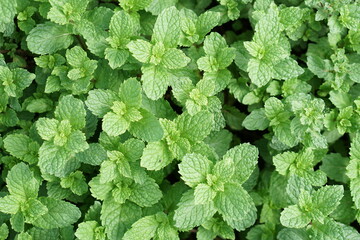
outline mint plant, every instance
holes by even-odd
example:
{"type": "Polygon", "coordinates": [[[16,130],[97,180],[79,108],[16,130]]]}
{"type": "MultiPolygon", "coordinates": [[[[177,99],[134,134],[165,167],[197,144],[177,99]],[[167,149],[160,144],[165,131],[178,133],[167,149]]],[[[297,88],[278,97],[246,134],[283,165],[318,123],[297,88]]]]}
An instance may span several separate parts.
{"type": "Polygon", "coordinates": [[[111,0],[0,0],[0,239],[35,240],[52,239],[135,240],[218,239],[277,240],[302,239],[341,240],[360,239],[360,151],[360,3],[356,0],[111,0]]]}

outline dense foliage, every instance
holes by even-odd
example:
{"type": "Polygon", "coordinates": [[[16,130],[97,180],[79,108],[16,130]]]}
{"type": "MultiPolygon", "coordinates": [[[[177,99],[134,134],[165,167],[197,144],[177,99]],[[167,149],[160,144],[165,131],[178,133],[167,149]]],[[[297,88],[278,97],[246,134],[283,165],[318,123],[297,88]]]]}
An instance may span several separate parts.
{"type": "Polygon", "coordinates": [[[359,240],[358,230],[360,219],[360,95],[360,2],[356,0],[49,0],[0,0],[0,239],[35,240],[73,239],[88,240],[174,240],[178,239],[319,240],[359,240]]]}

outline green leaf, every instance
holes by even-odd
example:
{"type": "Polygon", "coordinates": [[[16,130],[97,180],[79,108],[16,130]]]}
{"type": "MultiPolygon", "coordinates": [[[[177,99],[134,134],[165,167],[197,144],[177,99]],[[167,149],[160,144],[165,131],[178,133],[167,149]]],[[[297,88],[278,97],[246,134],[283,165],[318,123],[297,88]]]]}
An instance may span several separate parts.
{"type": "Polygon", "coordinates": [[[46,173],[52,174],[56,176],[61,177],[65,176],[73,171],[79,167],[79,162],[74,158],[74,154],[70,151],[63,147],[56,146],[52,143],[48,142],[44,142],[39,150],[39,162],[38,164],[41,170],[46,173]],[[56,159],[56,161],[53,160],[56,159]]]}
{"type": "Polygon", "coordinates": [[[171,69],[177,69],[182,68],[187,66],[190,61],[190,58],[189,58],[184,54],[182,50],[173,48],[170,48],[169,50],[168,48],[162,57],[161,62],[160,64],[166,68],[171,69]]]}
{"type": "Polygon", "coordinates": [[[6,29],[7,25],[12,24],[15,16],[17,12],[17,2],[15,1],[11,1],[1,0],[0,3],[0,12],[2,12],[3,13],[0,18],[0,32],[2,33],[6,31],[6,29]]]}
{"type": "Polygon", "coordinates": [[[35,180],[33,173],[27,165],[23,163],[20,163],[11,168],[11,169],[8,174],[6,179],[7,185],[8,191],[9,189],[10,194],[18,198],[19,199],[25,200],[31,198],[36,198],[37,196],[40,184],[36,178],[35,180]]]}
{"type": "Polygon", "coordinates": [[[151,43],[148,42],[140,39],[136,40],[131,42],[126,45],[133,56],[135,58],[139,61],[143,63],[148,63],[152,54],[152,47],[151,43]]]}
{"type": "Polygon", "coordinates": [[[240,185],[231,183],[227,183],[224,187],[224,192],[218,192],[216,197],[214,201],[216,208],[222,216],[225,221],[233,228],[239,231],[242,231],[247,228],[254,224],[257,217],[255,204],[250,196],[240,185]]]}
{"type": "Polygon", "coordinates": [[[152,216],[147,216],[140,219],[134,223],[131,227],[125,234],[123,238],[125,240],[149,240],[153,238],[154,237],[159,224],[156,219],[154,215],[150,215],[152,216]]]}
{"type": "Polygon", "coordinates": [[[265,86],[272,78],[272,77],[274,73],[271,66],[267,63],[263,61],[261,61],[257,59],[250,59],[249,63],[248,64],[247,71],[249,72],[249,76],[252,82],[258,86],[259,87],[265,86]]]}
{"type": "Polygon", "coordinates": [[[161,42],[163,43],[165,47],[176,47],[178,43],[180,34],[181,32],[179,11],[174,7],[170,7],[162,11],[158,17],[154,26],[152,38],[154,42],[161,42]]]}
{"type": "Polygon", "coordinates": [[[284,228],[278,233],[277,238],[280,240],[286,240],[290,239],[295,240],[308,240],[310,239],[308,236],[307,232],[303,229],[296,229],[284,228]]]}
{"type": "Polygon", "coordinates": [[[43,118],[39,118],[37,122],[36,123],[36,127],[38,132],[42,139],[49,141],[53,139],[56,134],[57,134],[59,121],[55,119],[43,118]]]}
{"type": "Polygon", "coordinates": [[[130,124],[126,119],[121,116],[116,114],[112,112],[108,112],[103,118],[103,121],[102,126],[103,130],[110,136],[117,136],[122,134],[129,128],[130,124]]]}
{"type": "Polygon", "coordinates": [[[78,196],[85,194],[88,190],[88,186],[85,180],[85,178],[82,172],[78,171],[71,173],[69,176],[62,178],[61,177],[60,184],[63,188],[68,188],[75,194],[80,195],[78,196]]]}
{"type": "Polygon", "coordinates": [[[236,181],[237,182],[241,184],[243,183],[248,179],[255,169],[256,166],[259,153],[258,149],[254,146],[247,143],[245,143],[237,146],[227,151],[227,152],[223,157],[224,161],[229,161],[234,163],[235,167],[235,171],[233,177],[236,181]]]}
{"type": "Polygon", "coordinates": [[[165,142],[159,141],[161,142],[150,142],[146,147],[141,158],[141,166],[149,170],[159,170],[163,168],[173,161],[173,157],[167,146],[165,142]]]}
{"type": "Polygon", "coordinates": [[[265,113],[264,109],[255,109],[248,115],[246,117],[242,123],[242,126],[249,130],[264,130],[269,126],[269,122],[265,114],[265,113]]]}
{"type": "Polygon", "coordinates": [[[4,213],[11,214],[16,214],[20,209],[20,203],[18,197],[13,195],[8,195],[0,199],[0,211],[4,213]]]}
{"type": "Polygon", "coordinates": [[[100,216],[102,224],[105,228],[105,231],[109,239],[121,239],[126,231],[130,228],[133,223],[140,219],[142,215],[141,208],[135,204],[130,202],[126,202],[122,204],[117,203],[112,200],[104,201],[101,212],[101,216],[100,216]]]}
{"type": "Polygon", "coordinates": [[[55,111],[55,117],[60,120],[69,120],[71,124],[74,129],[82,129],[85,127],[86,123],[85,119],[86,115],[86,113],[83,102],[79,99],[75,98],[71,95],[69,95],[62,97],[59,101],[59,103],[55,111]]]}
{"type": "Polygon", "coordinates": [[[312,197],[313,199],[313,203],[319,211],[320,211],[326,216],[332,213],[337,207],[340,203],[340,201],[343,197],[344,193],[344,189],[343,186],[339,185],[334,185],[336,186],[325,186],[321,188],[314,193],[312,197]]]}
{"type": "Polygon", "coordinates": [[[26,40],[30,51],[37,54],[51,54],[56,52],[60,50],[68,48],[73,42],[72,32],[66,25],[62,26],[49,22],[44,23],[46,24],[38,24],[35,28],[31,30],[26,40]]]}
{"type": "Polygon", "coordinates": [[[42,204],[46,206],[49,211],[43,215],[39,216],[33,223],[37,227],[48,229],[65,227],[70,225],[76,222],[80,218],[81,214],[80,210],[74,205],[70,203],[63,201],[46,197],[40,197],[39,200],[42,204]]]}
{"type": "Polygon", "coordinates": [[[310,223],[311,219],[311,218],[301,211],[301,209],[296,205],[291,205],[283,210],[281,213],[280,220],[282,225],[286,227],[293,228],[302,228],[306,226],[310,223]]]}
{"type": "Polygon", "coordinates": [[[182,136],[192,141],[200,141],[202,140],[209,135],[212,130],[212,127],[214,123],[213,121],[213,117],[211,113],[206,111],[202,111],[192,116],[188,114],[184,113],[181,115],[175,120],[178,127],[182,134],[182,136]]]}
{"type": "Polygon", "coordinates": [[[346,167],[347,167],[349,163],[349,159],[341,156],[339,153],[333,154],[335,153],[326,155],[322,161],[322,165],[320,166],[320,170],[326,173],[326,174],[329,178],[339,182],[346,183],[350,180],[349,179],[346,175],[346,167]]]}
{"type": "Polygon", "coordinates": [[[159,201],[162,196],[162,192],[160,190],[158,185],[157,185],[153,179],[149,178],[142,184],[135,184],[132,189],[132,192],[129,198],[129,199],[137,204],[142,207],[146,207],[151,206],[159,201]]]}
{"type": "Polygon", "coordinates": [[[216,210],[212,201],[205,204],[195,204],[194,190],[190,190],[184,193],[178,205],[178,207],[175,211],[174,219],[175,221],[175,226],[182,230],[189,230],[196,226],[198,226],[204,223],[208,220],[215,214],[216,210]]]}
{"type": "Polygon", "coordinates": [[[20,159],[30,163],[35,163],[37,160],[37,153],[39,148],[39,144],[27,136],[23,134],[12,134],[7,136],[4,140],[4,146],[6,150],[7,151],[12,155],[20,159]]]}
{"type": "Polygon", "coordinates": [[[99,225],[96,221],[87,221],[79,224],[78,228],[75,233],[75,236],[80,240],[97,239],[101,240],[105,240],[106,238],[106,236],[104,232],[104,228],[100,226],[99,225]]]}
{"type": "Polygon", "coordinates": [[[85,103],[89,110],[95,115],[99,117],[103,117],[107,112],[111,111],[111,107],[116,100],[118,100],[117,96],[113,91],[101,89],[90,90],[87,100],[86,99],[85,103]]]}
{"type": "Polygon", "coordinates": [[[206,177],[210,172],[213,165],[212,162],[205,157],[200,154],[192,153],[193,154],[188,154],[183,157],[182,162],[178,165],[179,167],[179,173],[181,174],[181,178],[185,181],[185,183],[191,187],[194,187],[201,183],[206,181],[206,177]]]}
{"type": "Polygon", "coordinates": [[[120,49],[106,48],[105,53],[105,59],[107,59],[111,68],[114,69],[118,68],[124,65],[126,62],[129,56],[129,52],[126,50],[120,49]]]}
{"type": "Polygon", "coordinates": [[[171,77],[169,74],[163,67],[159,66],[152,65],[150,66],[146,66],[142,67],[142,71],[143,75],[142,75],[141,79],[143,83],[143,89],[147,97],[153,100],[156,100],[162,97],[165,93],[167,89],[170,84],[171,77]]]}
{"type": "Polygon", "coordinates": [[[96,166],[100,165],[103,161],[107,159],[107,157],[105,149],[99,144],[95,143],[91,143],[90,145],[89,143],[89,148],[82,152],[80,152],[77,154],[76,155],[76,159],[81,162],[84,163],[91,165],[96,166]]]}
{"type": "Polygon", "coordinates": [[[24,226],[25,222],[24,221],[24,216],[22,212],[20,211],[13,215],[11,216],[10,221],[12,229],[13,229],[17,232],[23,232],[24,230],[24,226]]]}
{"type": "Polygon", "coordinates": [[[8,238],[9,231],[8,227],[4,222],[0,227],[0,239],[4,239],[4,240],[8,238]]]}
{"type": "Polygon", "coordinates": [[[121,100],[125,103],[127,107],[133,107],[138,108],[141,106],[142,100],[142,91],[141,84],[135,79],[137,78],[130,78],[123,82],[120,87],[119,94],[121,100]]]}
{"type": "Polygon", "coordinates": [[[138,121],[131,123],[129,130],[129,132],[133,134],[136,137],[148,142],[158,141],[162,138],[164,133],[162,128],[158,119],[150,113],[147,111],[143,110],[141,111],[142,115],[142,119],[138,121]]]}
{"type": "Polygon", "coordinates": [[[195,200],[195,204],[204,204],[209,202],[213,200],[216,194],[216,193],[211,187],[206,184],[199,183],[195,188],[194,191],[195,200]]]}

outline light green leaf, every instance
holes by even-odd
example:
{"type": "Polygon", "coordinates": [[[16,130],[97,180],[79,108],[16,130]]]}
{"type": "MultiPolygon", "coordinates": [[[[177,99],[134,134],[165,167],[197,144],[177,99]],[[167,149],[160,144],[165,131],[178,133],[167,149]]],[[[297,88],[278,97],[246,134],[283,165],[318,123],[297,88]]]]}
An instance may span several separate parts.
{"type": "Polygon", "coordinates": [[[343,227],[338,223],[331,219],[325,219],[325,223],[323,224],[318,223],[314,222],[312,229],[312,235],[315,239],[324,240],[339,240],[339,239],[343,240],[347,239],[344,234],[343,227]]]}
{"type": "Polygon", "coordinates": [[[48,229],[65,227],[70,225],[76,222],[80,218],[81,214],[80,210],[74,205],[70,203],[63,201],[46,197],[40,197],[39,200],[41,203],[47,207],[48,211],[47,213],[38,217],[33,223],[37,227],[48,229]]]}
{"type": "Polygon", "coordinates": [[[235,167],[235,169],[233,177],[236,181],[236,182],[241,184],[245,182],[250,176],[253,172],[257,163],[259,153],[258,149],[254,146],[247,143],[246,143],[235,146],[234,148],[233,148],[227,151],[227,152],[223,157],[224,161],[229,161],[234,163],[235,167]]]}
{"type": "Polygon", "coordinates": [[[192,116],[188,114],[184,113],[181,115],[175,120],[178,127],[181,132],[182,136],[190,140],[191,141],[200,141],[202,140],[209,135],[212,130],[213,124],[214,124],[213,115],[209,112],[205,111],[201,111],[196,114],[192,116]]]}
{"type": "Polygon", "coordinates": [[[304,73],[304,71],[298,64],[295,60],[291,58],[288,58],[281,61],[274,66],[274,72],[275,70],[274,78],[287,80],[286,79],[294,78],[304,73]]]}
{"type": "Polygon", "coordinates": [[[123,45],[131,37],[135,35],[138,29],[136,25],[134,20],[131,15],[123,11],[117,11],[112,17],[111,19],[110,26],[109,25],[111,36],[109,40],[111,44],[114,48],[119,47],[123,47],[122,43],[123,45]]]}
{"type": "Polygon", "coordinates": [[[83,102],[79,99],[76,98],[71,95],[69,95],[62,97],[59,101],[59,103],[55,111],[55,117],[60,120],[69,120],[71,124],[74,129],[82,129],[85,127],[86,123],[85,119],[86,115],[86,113],[83,102]]]}
{"type": "Polygon", "coordinates": [[[162,57],[160,65],[161,63],[165,68],[172,69],[177,69],[185,67],[190,62],[190,58],[187,57],[182,50],[173,48],[170,48],[169,50],[168,48],[162,57]]]}
{"type": "Polygon", "coordinates": [[[184,156],[181,163],[177,166],[179,166],[179,173],[181,174],[181,178],[185,181],[185,183],[191,187],[194,187],[201,183],[206,181],[206,177],[210,172],[213,165],[212,162],[205,157],[200,154],[192,153],[193,154],[188,154],[184,156]]]}
{"type": "Polygon", "coordinates": [[[6,179],[7,187],[11,195],[15,196],[19,199],[25,200],[31,198],[36,198],[37,196],[40,184],[36,178],[35,180],[33,173],[27,165],[23,163],[20,163],[12,167],[8,174],[6,179]]]}
{"type": "Polygon", "coordinates": [[[117,136],[122,134],[129,128],[130,124],[130,123],[121,116],[118,115],[112,112],[109,112],[104,116],[102,126],[103,130],[110,136],[117,136]]]}
{"type": "Polygon", "coordinates": [[[42,172],[52,174],[59,177],[62,177],[68,174],[78,168],[80,164],[74,157],[74,153],[73,153],[65,148],[57,146],[52,143],[48,142],[44,142],[39,150],[39,162],[38,164],[42,172]],[[56,159],[56,161],[53,160],[56,159]]]}
{"type": "Polygon", "coordinates": [[[87,100],[85,102],[86,105],[93,114],[99,117],[103,117],[107,112],[111,111],[111,107],[116,100],[118,100],[118,97],[113,91],[101,89],[90,90],[87,100]]]}
{"type": "Polygon", "coordinates": [[[281,213],[280,220],[282,225],[286,227],[293,228],[302,228],[306,226],[310,223],[311,219],[311,218],[301,211],[301,209],[296,205],[291,205],[283,210],[281,213]]]}
{"type": "Polygon", "coordinates": [[[114,69],[118,68],[124,65],[126,62],[129,56],[129,52],[126,50],[120,49],[106,48],[105,53],[105,59],[107,59],[111,68],[114,69]]]}
{"type": "Polygon", "coordinates": [[[126,105],[128,107],[133,107],[138,108],[141,106],[142,100],[142,90],[140,82],[135,79],[137,78],[129,78],[121,84],[119,92],[119,95],[121,99],[126,105]]]}
{"type": "Polygon", "coordinates": [[[337,207],[340,203],[340,201],[343,197],[344,193],[344,189],[343,186],[339,185],[334,185],[336,186],[325,186],[321,188],[314,193],[312,197],[313,198],[313,202],[318,210],[320,211],[326,216],[332,213],[337,207]]]}
{"type": "Polygon", "coordinates": [[[174,218],[175,222],[175,226],[182,230],[189,230],[196,226],[198,226],[204,223],[211,218],[215,214],[216,210],[212,201],[205,204],[200,204],[196,205],[195,203],[194,190],[190,190],[185,192],[182,197],[175,212],[174,218]]]}
{"type": "Polygon", "coordinates": [[[150,59],[152,52],[152,47],[151,43],[148,42],[140,39],[136,40],[131,42],[126,45],[133,56],[135,58],[139,61],[143,63],[147,63],[151,60],[150,59]]]}
{"type": "Polygon", "coordinates": [[[204,204],[209,202],[213,200],[216,194],[216,193],[211,187],[206,184],[200,183],[195,187],[194,192],[195,200],[195,204],[204,204]]]}
{"type": "Polygon", "coordinates": [[[20,159],[28,162],[32,164],[36,162],[37,160],[37,153],[39,148],[39,144],[31,139],[31,138],[23,134],[12,134],[7,136],[4,140],[4,146],[6,150],[7,151],[12,155],[20,159]]]}
{"type": "Polygon", "coordinates": [[[129,198],[129,199],[137,204],[142,207],[146,207],[151,206],[159,201],[162,196],[162,193],[158,186],[152,178],[148,178],[144,183],[140,184],[135,184],[132,189],[132,192],[129,198]]]}
{"type": "Polygon", "coordinates": [[[105,240],[106,238],[106,236],[104,232],[104,227],[99,226],[99,224],[95,221],[85,221],[87,222],[83,222],[78,225],[78,229],[76,230],[75,235],[79,240],[87,240],[92,239],[105,240]]]}
{"type": "Polygon", "coordinates": [[[293,152],[283,152],[285,153],[275,155],[273,158],[273,162],[275,166],[277,171],[282,175],[286,175],[288,172],[291,165],[296,160],[297,156],[297,154],[293,152]]]}
{"type": "Polygon", "coordinates": [[[68,48],[73,42],[72,31],[66,26],[61,26],[51,22],[47,22],[44,24],[38,24],[35,28],[31,30],[26,40],[30,51],[37,54],[49,54],[57,52],[59,50],[68,48]]]}
{"type": "Polygon", "coordinates": [[[150,142],[146,147],[141,158],[141,166],[149,170],[159,170],[163,168],[173,161],[173,157],[167,146],[164,142],[160,141],[161,142],[150,142]]]}
{"type": "Polygon", "coordinates": [[[37,122],[36,123],[36,127],[38,132],[42,139],[49,141],[52,140],[57,133],[58,129],[57,129],[59,122],[59,121],[55,119],[43,118],[39,118],[37,122]]]}
{"type": "Polygon", "coordinates": [[[179,11],[174,7],[170,7],[162,11],[158,17],[154,26],[152,38],[155,42],[162,42],[165,46],[166,47],[176,47],[178,43],[180,34],[181,32],[179,11]]]}
{"type": "Polygon", "coordinates": [[[159,224],[156,219],[154,215],[150,215],[152,216],[147,216],[140,219],[134,223],[131,227],[125,234],[123,238],[125,240],[149,240],[153,238],[154,237],[159,224]]]}
{"type": "Polygon", "coordinates": [[[4,213],[11,214],[15,214],[19,211],[21,206],[19,205],[21,204],[19,201],[18,197],[15,195],[8,195],[0,199],[0,211],[4,213]]]}
{"type": "Polygon", "coordinates": [[[240,185],[231,183],[227,183],[224,187],[224,192],[218,192],[214,200],[216,208],[222,216],[225,221],[232,227],[239,231],[242,231],[247,228],[254,224],[257,217],[255,204],[250,196],[240,185]]]}
{"type": "Polygon", "coordinates": [[[1,33],[6,31],[6,29],[7,25],[12,24],[15,16],[17,12],[17,1],[14,1],[0,0],[0,12],[2,13],[0,19],[0,31],[1,33]]]}
{"type": "Polygon", "coordinates": [[[248,115],[246,117],[242,123],[242,126],[249,130],[264,130],[269,126],[269,122],[267,118],[266,117],[264,109],[255,109],[248,115]]]}
{"type": "Polygon", "coordinates": [[[196,23],[196,30],[198,34],[199,34],[201,38],[211,31],[212,28],[216,27],[219,23],[220,19],[220,15],[218,12],[212,11],[206,11],[200,15],[196,23]]]}
{"type": "Polygon", "coordinates": [[[163,136],[163,130],[160,124],[158,119],[150,113],[147,111],[143,110],[141,111],[142,115],[142,119],[138,121],[131,123],[129,130],[129,132],[133,134],[136,137],[148,142],[151,142],[160,140],[163,136]]]}
{"type": "Polygon", "coordinates": [[[249,76],[252,82],[258,86],[259,87],[261,87],[265,85],[271,80],[274,73],[273,72],[272,66],[265,62],[257,59],[250,59],[249,63],[248,64],[247,71],[249,72],[249,76]]]}
{"type": "Polygon", "coordinates": [[[142,71],[143,75],[142,75],[141,79],[143,82],[143,89],[147,97],[153,100],[156,100],[162,97],[165,93],[171,81],[171,77],[170,75],[163,67],[159,66],[151,65],[153,66],[146,66],[142,67],[142,71]]]}
{"type": "Polygon", "coordinates": [[[26,218],[26,220],[31,222],[41,216],[47,213],[48,210],[46,206],[39,201],[39,200],[31,198],[26,202],[27,208],[22,210],[24,215],[26,218]]]}
{"type": "Polygon", "coordinates": [[[62,25],[73,22],[77,22],[81,20],[81,16],[86,10],[89,0],[49,0],[50,3],[52,7],[51,7],[49,12],[48,12],[47,16],[50,20],[54,22],[62,25]]]}

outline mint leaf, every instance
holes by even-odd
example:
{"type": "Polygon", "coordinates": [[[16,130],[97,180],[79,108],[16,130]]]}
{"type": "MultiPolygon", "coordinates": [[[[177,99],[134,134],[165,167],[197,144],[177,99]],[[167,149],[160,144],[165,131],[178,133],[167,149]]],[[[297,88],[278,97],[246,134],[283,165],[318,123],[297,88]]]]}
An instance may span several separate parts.
{"type": "Polygon", "coordinates": [[[176,47],[178,43],[178,37],[180,34],[181,29],[180,28],[180,19],[178,10],[174,7],[170,7],[168,8],[163,10],[158,17],[154,26],[152,39],[156,42],[161,42],[167,47],[176,47]]]}
{"type": "Polygon", "coordinates": [[[66,25],[62,26],[49,22],[44,23],[46,24],[38,24],[35,28],[31,30],[26,40],[28,45],[29,50],[37,54],[51,54],[56,52],[60,50],[68,48],[73,42],[72,32],[66,25]]]}
{"type": "Polygon", "coordinates": [[[10,194],[14,196],[20,200],[25,200],[31,198],[36,198],[37,196],[40,185],[39,181],[35,179],[33,173],[27,165],[23,163],[20,163],[11,168],[11,169],[8,174],[6,179],[7,185],[8,191],[9,189],[10,194]]]}
{"type": "Polygon", "coordinates": [[[201,224],[212,217],[215,214],[216,210],[212,201],[204,204],[198,204],[200,205],[195,204],[194,191],[190,190],[184,193],[178,205],[178,207],[175,211],[174,219],[175,221],[175,226],[181,229],[185,230],[190,229],[201,224]]]}
{"type": "Polygon", "coordinates": [[[239,231],[241,231],[254,224],[256,217],[256,209],[253,200],[243,188],[236,184],[226,184],[224,187],[224,192],[219,192],[215,199],[215,205],[218,210],[226,222],[232,227],[239,231]],[[241,205],[241,207],[238,206],[241,205]]]}
{"type": "Polygon", "coordinates": [[[194,154],[188,154],[183,158],[181,163],[179,165],[179,173],[181,174],[182,178],[185,182],[185,183],[191,187],[194,187],[201,183],[205,181],[206,179],[207,174],[209,174],[213,164],[205,157],[199,154],[192,153],[194,154]]]}
{"type": "Polygon", "coordinates": [[[43,215],[39,216],[34,222],[35,226],[47,229],[66,227],[76,222],[80,218],[81,214],[80,210],[74,205],[70,203],[63,201],[44,197],[39,198],[39,200],[43,205],[45,205],[48,210],[48,212],[43,215]]]}

